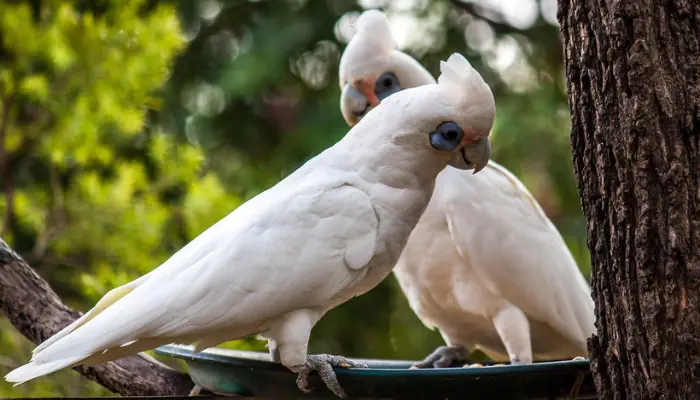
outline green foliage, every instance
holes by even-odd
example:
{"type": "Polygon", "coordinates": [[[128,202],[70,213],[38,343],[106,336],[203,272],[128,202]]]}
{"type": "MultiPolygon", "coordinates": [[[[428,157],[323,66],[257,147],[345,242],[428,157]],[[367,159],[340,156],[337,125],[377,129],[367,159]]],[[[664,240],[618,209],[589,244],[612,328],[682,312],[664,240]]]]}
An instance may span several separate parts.
{"type": "MultiPolygon", "coordinates": [[[[102,9],[80,9],[71,1],[42,1],[38,9],[29,2],[0,2],[0,34],[2,45],[0,97],[5,103],[2,166],[4,195],[0,201],[5,238],[25,256],[66,300],[85,310],[110,289],[123,284],[151,270],[189,240],[241,203],[239,196],[227,192],[205,165],[205,156],[199,148],[179,143],[159,130],[146,127],[147,109],[159,105],[157,91],[165,81],[173,58],[184,46],[175,7],[164,3],[146,11],[146,1],[101,2],[102,9]],[[13,204],[11,222],[7,217],[9,204],[13,204]]],[[[0,381],[0,397],[18,396],[106,394],[98,385],[90,384],[70,370],[51,378],[28,383],[15,389],[0,381]]],[[[30,344],[1,320],[0,352],[8,362],[0,365],[0,374],[4,375],[9,366],[28,360],[30,344]]]]}
{"type": "MultiPolygon", "coordinates": [[[[0,234],[15,247],[71,306],[86,311],[108,290],[152,270],[194,237],[249,198],[272,185],[348,132],[338,107],[337,63],[343,47],[344,26],[362,7],[349,1],[124,1],[0,1],[0,234]]],[[[583,219],[570,161],[568,111],[556,28],[541,18],[522,30],[462,9],[459,1],[428,0],[404,10],[390,2],[360,2],[385,5],[389,12],[419,21],[419,40],[404,47],[437,76],[439,60],[461,51],[484,76],[496,95],[497,119],[492,138],[492,159],[510,169],[527,185],[560,230],[586,276],[590,270],[583,219]],[[497,55],[504,47],[517,54],[510,64],[497,55]]],[[[348,356],[420,359],[442,342],[439,334],[424,327],[410,309],[393,276],[375,289],[329,312],[313,331],[310,352],[341,353],[348,356]]],[[[0,381],[0,396],[85,396],[106,394],[104,390],[69,370],[13,388],[0,381]]],[[[28,359],[32,346],[0,318],[0,376],[28,359]]],[[[265,350],[261,342],[254,338],[226,343],[223,347],[265,350]]]]}

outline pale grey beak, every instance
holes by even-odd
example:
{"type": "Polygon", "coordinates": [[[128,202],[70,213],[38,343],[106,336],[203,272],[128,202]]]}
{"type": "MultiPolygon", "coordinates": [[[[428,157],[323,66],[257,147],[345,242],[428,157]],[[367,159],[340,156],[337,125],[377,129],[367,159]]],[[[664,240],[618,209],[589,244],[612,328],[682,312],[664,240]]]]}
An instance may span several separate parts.
{"type": "Polygon", "coordinates": [[[351,126],[355,125],[364,115],[371,108],[368,99],[363,94],[358,91],[350,84],[346,84],[343,89],[341,95],[341,110],[343,117],[347,123],[351,126]]]}
{"type": "Polygon", "coordinates": [[[461,151],[465,162],[471,166],[473,166],[474,174],[482,170],[488,163],[490,156],[490,143],[487,137],[471,144],[466,145],[461,151]]]}

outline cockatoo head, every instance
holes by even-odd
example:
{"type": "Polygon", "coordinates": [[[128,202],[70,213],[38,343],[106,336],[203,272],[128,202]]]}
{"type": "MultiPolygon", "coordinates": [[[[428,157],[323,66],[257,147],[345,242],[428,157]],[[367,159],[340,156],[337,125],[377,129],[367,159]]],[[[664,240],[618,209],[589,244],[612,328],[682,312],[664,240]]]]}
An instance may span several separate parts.
{"type": "MultiPolygon", "coordinates": [[[[446,61],[442,61],[440,66],[441,72],[437,84],[429,84],[403,90],[383,100],[379,106],[370,110],[351,131],[361,131],[385,137],[390,136],[393,144],[401,146],[401,153],[409,151],[417,158],[425,160],[434,160],[442,166],[435,164],[441,169],[447,164],[460,169],[474,169],[474,174],[487,165],[490,154],[490,147],[488,139],[495,117],[495,104],[491,90],[479,74],[462,55],[455,53],[446,61]]],[[[397,164],[411,162],[401,155],[397,155],[395,160],[386,160],[388,164],[397,164]]],[[[374,142],[369,139],[364,142],[365,146],[381,147],[382,143],[374,142]]],[[[394,157],[393,152],[387,152],[384,157],[394,157]]]]}
{"type": "Polygon", "coordinates": [[[341,110],[344,118],[349,125],[355,125],[371,108],[398,90],[435,83],[433,76],[413,58],[397,49],[397,45],[392,36],[387,18],[380,10],[368,10],[363,13],[356,22],[356,33],[349,42],[341,58],[339,68],[339,81],[342,92],[341,101],[341,110]]]}

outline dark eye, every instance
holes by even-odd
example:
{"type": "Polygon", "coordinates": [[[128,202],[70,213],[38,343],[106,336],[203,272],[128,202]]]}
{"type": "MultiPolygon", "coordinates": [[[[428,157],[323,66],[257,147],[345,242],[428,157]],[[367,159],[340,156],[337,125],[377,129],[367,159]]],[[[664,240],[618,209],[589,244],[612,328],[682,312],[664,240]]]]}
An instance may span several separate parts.
{"type": "Polygon", "coordinates": [[[433,148],[442,151],[454,151],[461,142],[464,136],[463,131],[459,125],[451,121],[440,123],[435,131],[430,134],[430,141],[433,148]]]}
{"type": "Polygon", "coordinates": [[[390,72],[386,72],[379,77],[376,81],[374,90],[375,94],[380,101],[392,94],[397,92],[401,90],[400,83],[398,79],[394,74],[390,72]]]}

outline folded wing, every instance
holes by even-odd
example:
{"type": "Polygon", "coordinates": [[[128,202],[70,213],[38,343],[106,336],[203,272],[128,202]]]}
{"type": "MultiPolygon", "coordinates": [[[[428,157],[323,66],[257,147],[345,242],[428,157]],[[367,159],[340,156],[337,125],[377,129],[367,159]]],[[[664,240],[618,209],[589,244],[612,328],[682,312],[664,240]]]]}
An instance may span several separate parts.
{"type": "Polygon", "coordinates": [[[257,333],[265,329],[265,325],[277,316],[296,309],[308,307],[322,308],[366,273],[365,267],[374,255],[379,222],[369,199],[364,192],[342,182],[333,184],[286,185],[285,193],[265,192],[253,208],[247,203],[207,230],[148,275],[110,292],[87,314],[37,348],[30,363],[11,372],[5,379],[11,382],[22,382],[69,366],[103,362],[169,343],[191,343],[230,332],[228,340],[257,333]]]}

